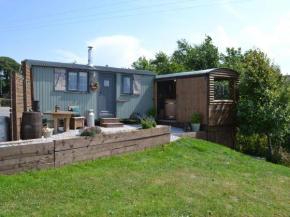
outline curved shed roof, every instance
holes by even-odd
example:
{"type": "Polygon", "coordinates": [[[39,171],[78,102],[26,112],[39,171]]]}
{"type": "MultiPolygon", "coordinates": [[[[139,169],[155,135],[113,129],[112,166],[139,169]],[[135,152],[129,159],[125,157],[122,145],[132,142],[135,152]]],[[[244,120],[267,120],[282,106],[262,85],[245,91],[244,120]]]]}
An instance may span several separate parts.
{"type": "Polygon", "coordinates": [[[148,75],[152,76],[156,76],[156,74],[155,73],[151,71],[141,70],[130,69],[120,68],[109,67],[101,66],[97,66],[91,67],[87,65],[80,64],[66,63],[54,62],[46,61],[34,60],[26,59],[28,60],[24,60],[30,67],[33,66],[45,67],[62,68],[72,69],[83,70],[95,71],[112,72],[122,73],[133,74],[148,75]]]}
{"type": "Polygon", "coordinates": [[[156,79],[160,79],[173,78],[185,76],[190,76],[197,75],[208,74],[215,71],[221,70],[226,71],[230,71],[232,74],[233,72],[238,74],[236,71],[228,68],[212,68],[214,69],[209,69],[196,71],[182,72],[169,74],[161,75],[156,76],[156,79]]]}

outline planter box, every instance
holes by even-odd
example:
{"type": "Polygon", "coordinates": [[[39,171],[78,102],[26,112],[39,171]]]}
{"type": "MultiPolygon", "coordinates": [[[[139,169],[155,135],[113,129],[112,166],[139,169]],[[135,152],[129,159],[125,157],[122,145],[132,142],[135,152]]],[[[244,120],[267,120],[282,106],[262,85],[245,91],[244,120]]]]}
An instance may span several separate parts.
{"type": "Polygon", "coordinates": [[[119,155],[127,153],[139,151],[154,147],[163,144],[170,142],[170,138],[171,126],[157,126],[156,128],[112,133],[96,135],[95,137],[82,137],[74,139],[63,140],[59,140],[55,142],[55,167],[59,167],[65,165],[77,162],[81,162],[98,158],[119,155]]]}
{"type": "Polygon", "coordinates": [[[0,174],[14,174],[29,170],[33,170],[49,168],[55,168],[74,163],[91,160],[102,157],[106,157],[125,154],[131,152],[135,152],[155,147],[170,142],[170,138],[171,126],[157,126],[156,128],[140,130],[118,132],[114,133],[108,133],[97,135],[93,137],[79,137],[63,140],[54,140],[53,142],[24,145],[6,146],[0,146],[0,174]]]}

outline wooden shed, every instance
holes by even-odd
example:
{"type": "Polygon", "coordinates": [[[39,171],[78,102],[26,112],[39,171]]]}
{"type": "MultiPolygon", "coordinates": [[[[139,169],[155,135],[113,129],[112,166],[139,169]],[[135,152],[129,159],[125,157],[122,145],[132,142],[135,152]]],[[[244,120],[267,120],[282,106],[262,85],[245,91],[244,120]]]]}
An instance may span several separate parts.
{"type": "Polygon", "coordinates": [[[237,91],[237,86],[239,82],[239,74],[234,70],[226,68],[218,68],[214,69],[211,69],[199,71],[177,73],[157,76],[155,80],[154,105],[157,110],[158,123],[176,126],[181,126],[185,123],[189,123],[191,115],[196,112],[198,112],[202,115],[201,130],[207,132],[207,139],[210,141],[225,145],[231,148],[235,148],[235,127],[237,122],[236,115],[237,91]]]}

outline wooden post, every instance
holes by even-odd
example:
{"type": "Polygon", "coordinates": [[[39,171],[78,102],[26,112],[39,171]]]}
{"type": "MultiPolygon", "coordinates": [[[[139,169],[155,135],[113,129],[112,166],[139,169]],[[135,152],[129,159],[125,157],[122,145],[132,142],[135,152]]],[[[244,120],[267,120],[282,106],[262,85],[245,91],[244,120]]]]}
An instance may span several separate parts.
{"type": "Polygon", "coordinates": [[[58,125],[59,127],[58,122],[58,118],[57,117],[53,117],[54,121],[54,134],[57,134],[58,130],[58,125]]]}
{"type": "Polygon", "coordinates": [[[157,111],[157,96],[158,98],[157,93],[157,81],[154,81],[154,98],[153,105],[156,110],[156,116],[158,112],[157,111]]]}
{"type": "Polygon", "coordinates": [[[33,75],[33,70],[31,66],[30,71],[30,78],[31,92],[31,100],[32,106],[33,108],[34,98],[34,90],[33,75]]]}
{"type": "Polygon", "coordinates": [[[27,76],[26,67],[26,63],[23,61],[21,65],[23,78],[23,96],[24,110],[26,113],[27,109],[27,95],[26,91],[27,87],[27,83],[26,74],[27,76]]]}

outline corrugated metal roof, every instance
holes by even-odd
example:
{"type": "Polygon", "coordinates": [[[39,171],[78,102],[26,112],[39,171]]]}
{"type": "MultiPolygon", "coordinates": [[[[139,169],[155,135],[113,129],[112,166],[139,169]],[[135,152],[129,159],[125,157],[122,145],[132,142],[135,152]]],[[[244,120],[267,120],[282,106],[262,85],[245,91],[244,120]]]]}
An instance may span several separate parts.
{"type": "Polygon", "coordinates": [[[157,76],[156,79],[171,78],[175,77],[188,76],[192,75],[207,74],[211,72],[212,71],[216,70],[218,68],[213,68],[215,69],[210,69],[197,71],[183,72],[170,74],[160,75],[157,76]]]}
{"type": "Polygon", "coordinates": [[[95,71],[114,72],[121,73],[136,74],[145,75],[156,76],[156,74],[155,73],[151,71],[141,70],[128,69],[122,68],[118,68],[101,66],[97,66],[91,67],[86,65],[69,63],[52,62],[46,61],[34,60],[26,59],[28,60],[24,60],[30,67],[33,66],[47,67],[60,68],[74,69],[85,70],[95,71]]]}

